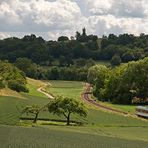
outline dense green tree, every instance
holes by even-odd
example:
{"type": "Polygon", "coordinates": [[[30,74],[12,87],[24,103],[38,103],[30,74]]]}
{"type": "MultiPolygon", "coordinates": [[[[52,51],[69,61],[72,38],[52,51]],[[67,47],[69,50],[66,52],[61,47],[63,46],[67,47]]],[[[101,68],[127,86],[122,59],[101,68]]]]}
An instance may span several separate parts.
{"type": "Polygon", "coordinates": [[[89,68],[87,77],[87,81],[92,84],[95,84],[97,79],[98,80],[99,80],[98,84],[99,82],[101,86],[103,85],[105,77],[109,70],[108,69],[105,65],[98,65],[100,64],[93,66],[89,68]]]}
{"type": "Polygon", "coordinates": [[[0,77],[0,89],[5,88],[5,87],[2,77],[0,77]]]}
{"type": "Polygon", "coordinates": [[[35,78],[38,79],[39,72],[38,71],[38,66],[29,59],[27,58],[18,58],[15,63],[15,64],[18,68],[26,73],[26,77],[27,76],[31,78],[35,78]]]}
{"type": "Polygon", "coordinates": [[[89,41],[93,41],[96,42],[98,40],[98,36],[96,35],[88,35],[87,37],[89,41]]]}
{"type": "Polygon", "coordinates": [[[90,50],[98,50],[99,48],[98,42],[97,41],[93,41],[91,40],[87,42],[86,45],[90,50]]]}
{"type": "Polygon", "coordinates": [[[77,41],[81,41],[81,35],[77,30],[76,35],[77,36],[75,36],[77,41]]]}
{"type": "Polygon", "coordinates": [[[76,66],[81,67],[85,66],[86,64],[86,62],[87,60],[80,58],[81,59],[77,59],[76,62],[76,66]]]}
{"type": "Polygon", "coordinates": [[[18,92],[28,92],[29,91],[24,85],[21,81],[11,80],[8,81],[8,86],[9,88],[18,92]]]}
{"type": "Polygon", "coordinates": [[[41,111],[43,108],[41,108],[37,105],[32,105],[34,106],[27,106],[22,110],[21,114],[25,114],[30,115],[28,114],[34,115],[34,118],[33,123],[36,123],[37,121],[38,116],[41,111]]]}
{"type": "Polygon", "coordinates": [[[21,70],[25,72],[27,72],[29,68],[32,64],[32,61],[30,59],[26,58],[18,58],[15,63],[16,66],[21,70]]]}
{"type": "Polygon", "coordinates": [[[58,97],[49,103],[48,108],[49,112],[55,114],[59,116],[63,115],[66,119],[67,121],[67,125],[71,124],[70,123],[70,120],[71,114],[77,114],[81,116],[85,117],[87,116],[87,112],[85,107],[83,103],[81,103],[75,99],[59,96],[58,97]]]}
{"type": "Polygon", "coordinates": [[[19,92],[21,91],[26,92],[28,92],[28,89],[26,87],[26,82],[27,84],[26,78],[24,73],[13,65],[9,63],[6,61],[4,62],[0,61],[0,77],[2,81],[3,87],[6,86],[4,87],[9,87],[9,88],[19,92]]]}
{"type": "Polygon", "coordinates": [[[67,66],[67,61],[65,57],[64,56],[60,56],[59,58],[59,62],[60,66],[67,66]]]}
{"type": "Polygon", "coordinates": [[[81,41],[83,42],[87,42],[88,40],[87,34],[86,33],[86,29],[84,28],[83,27],[82,32],[81,41]]]}
{"type": "Polygon", "coordinates": [[[129,51],[125,52],[122,56],[123,63],[124,62],[126,62],[131,61],[135,59],[133,52],[129,51]]]}
{"type": "Polygon", "coordinates": [[[58,41],[68,41],[70,39],[66,36],[62,36],[58,38],[58,41]]]}
{"type": "Polygon", "coordinates": [[[47,75],[48,79],[53,80],[58,80],[59,78],[59,68],[55,66],[53,67],[47,71],[47,75]]]}
{"type": "Polygon", "coordinates": [[[121,64],[121,59],[119,55],[114,55],[111,60],[112,67],[113,66],[117,66],[121,64]]]}
{"type": "MultiPolygon", "coordinates": [[[[147,89],[148,81],[147,73],[148,69],[148,58],[145,58],[145,59],[135,62],[130,62],[127,64],[122,64],[121,66],[117,67],[111,71],[107,78],[106,76],[104,83],[105,82],[100,92],[97,92],[95,95],[100,99],[105,101],[109,100],[113,102],[113,103],[126,104],[130,104],[134,101],[131,101],[135,98],[141,98],[141,100],[146,100],[148,97],[148,87],[147,89]],[[100,96],[101,93],[101,98],[100,96]]],[[[99,84],[100,85],[99,79],[98,81],[97,79],[95,86],[97,87],[93,89],[99,88],[98,89],[100,88],[100,86],[96,86],[99,84]]]]}

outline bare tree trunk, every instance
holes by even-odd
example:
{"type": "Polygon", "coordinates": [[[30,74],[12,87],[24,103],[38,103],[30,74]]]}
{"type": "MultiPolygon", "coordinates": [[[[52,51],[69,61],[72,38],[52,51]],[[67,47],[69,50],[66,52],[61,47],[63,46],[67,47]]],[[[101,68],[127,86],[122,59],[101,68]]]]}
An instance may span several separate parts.
{"type": "Polygon", "coordinates": [[[69,127],[70,123],[70,114],[68,114],[67,119],[67,124],[69,127]]]}
{"type": "Polygon", "coordinates": [[[38,114],[39,114],[38,112],[35,116],[33,123],[36,123],[37,122],[38,114]]]}

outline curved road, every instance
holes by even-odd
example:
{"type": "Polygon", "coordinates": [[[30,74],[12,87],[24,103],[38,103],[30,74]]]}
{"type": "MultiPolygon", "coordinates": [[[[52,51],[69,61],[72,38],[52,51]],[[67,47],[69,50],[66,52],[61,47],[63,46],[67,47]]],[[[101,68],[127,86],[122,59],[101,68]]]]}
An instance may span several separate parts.
{"type": "Polygon", "coordinates": [[[91,89],[91,85],[87,83],[86,84],[86,88],[82,94],[81,93],[81,97],[84,101],[89,103],[101,109],[102,109],[113,112],[118,113],[125,115],[129,114],[127,113],[126,112],[115,109],[112,108],[104,105],[102,105],[97,102],[93,99],[91,97],[90,93],[91,89]]]}

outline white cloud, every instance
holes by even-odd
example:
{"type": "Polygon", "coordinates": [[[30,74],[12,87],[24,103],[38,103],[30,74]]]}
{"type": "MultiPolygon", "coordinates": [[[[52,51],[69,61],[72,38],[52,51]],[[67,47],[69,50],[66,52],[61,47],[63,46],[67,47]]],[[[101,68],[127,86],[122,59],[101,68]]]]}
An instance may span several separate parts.
{"type": "Polygon", "coordinates": [[[10,37],[10,34],[4,33],[5,32],[0,32],[0,39],[2,39],[10,37]]]}
{"type": "Polygon", "coordinates": [[[121,0],[61,0],[0,0],[0,31],[3,36],[7,34],[19,36],[30,33],[34,33],[38,35],[42,35],[45,39],[55,39],[61,35],[65,35],[70,36],[75,34],[75,31],[80,30],[85,26],[89,32],[87,33],[92,33],[97,34],[102,37],[103,34],[116,33],[114,34],[125,33],[123,32],[138,34],[142,32],[148,33],[148,28],[147,30],[148,22],[148,0],[127,0],[129,1],[121,0]]]}
{"type": "Polygon", "coordinates": [[[110,12],[111,13],[119,17],[129,17],[136,18],[140,18],[144,17],[144,12],[145,8],[144,10],[143,0],[127,0],[129,1],[122,0],[116,1],[114,0],[110,12]]]}
{"type": "Polygon", "coordinates": [[[7,23],[5,24],[11,25],[9,24],[14,25],[21,24],[21,21],[18,14],[12,9],[11,9],[10,5],[5,2],[2,2],[0,5],[0,16],[1,24],[7,23]]]}
{"type": "Polygon", "coordinates": [[[89,10],[90,14],[95,15],[104,15],[109,13],[109,11],[111,8],[113,1],[114,0],[86,0],[87,6],[88,8],[88,12],[89,10]]]}

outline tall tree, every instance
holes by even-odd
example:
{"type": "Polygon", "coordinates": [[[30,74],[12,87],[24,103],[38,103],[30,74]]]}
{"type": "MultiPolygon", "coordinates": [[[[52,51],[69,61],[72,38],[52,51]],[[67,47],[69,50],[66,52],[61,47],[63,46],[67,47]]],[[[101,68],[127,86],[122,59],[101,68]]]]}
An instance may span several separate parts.
{"type": "Polygon", "coordinates": [[[65,117],[67,121],[67,125],[71,124],[70,123],[70,120],[71,114],[77,114],[81,116],[85,117],[87,116],[87,112],[83,103],[81,103],[75,99],[59,96],[51,102],[49,103],[48,108],[49,112],[55,114],[57,114],[59,116],[63,115],[65,117]]]}
{"type": "Polygon", "coordinates": [[[117,66],[121,64],[121,59],[119,55],[114,55],[111,60],[112,67],[113,66],[117,66]]]}
{"type": "Polygon", "coordinates": [[[29,115],[30,114],[34,115],[34,118],[33,123],[36,123],[37,121],[38,116],[40,112],[43,108],[41,108],[37,105],[32,105],[34,106],[27,106],[22,110],[21,114],[25,114],[29,115]]]}

